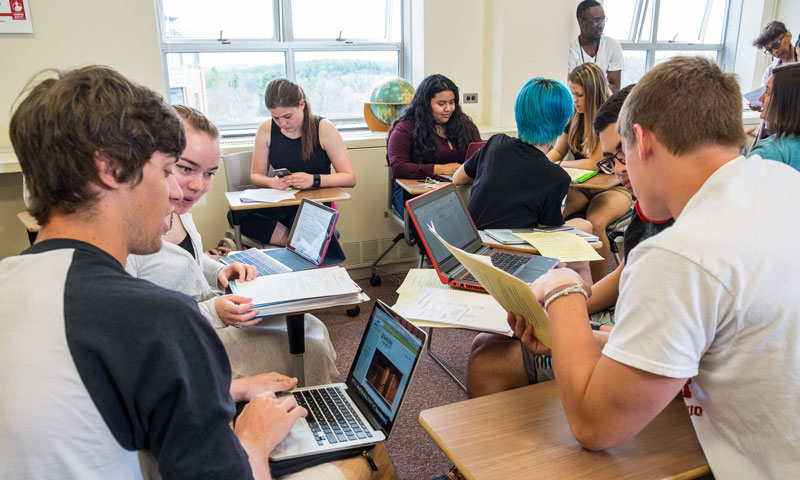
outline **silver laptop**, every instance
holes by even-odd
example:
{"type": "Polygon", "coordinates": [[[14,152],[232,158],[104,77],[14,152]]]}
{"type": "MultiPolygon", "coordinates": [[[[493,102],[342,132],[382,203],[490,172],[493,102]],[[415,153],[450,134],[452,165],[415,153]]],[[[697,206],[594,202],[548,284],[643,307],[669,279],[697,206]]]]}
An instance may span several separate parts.
{"type": "Polygon", "coordinates": [[[238,262],[255,266],[261,276],[306,270],[322,266],[331,266],[341,264],[346,259],[335,235],[335,227],[338,217],[338,211],[319,203],[303,198],[289,234],[287,247],[264,250],[251,249],[230,253],[219,260],[226,265],[238,262]]]}
{"type": "Polygon", "coordinates": [[[390,433],[419,361],[426,338],[425,333],[392,310],[381,301],[377,300],[345,383],[333,384],[295,389],[282,395],[293,395],[298,403],[309,411],[308,416],[297,421],[288,435],[273,451],[270,457],[271,461],[284,460],[374,444],[386,440],[390,433]]]}

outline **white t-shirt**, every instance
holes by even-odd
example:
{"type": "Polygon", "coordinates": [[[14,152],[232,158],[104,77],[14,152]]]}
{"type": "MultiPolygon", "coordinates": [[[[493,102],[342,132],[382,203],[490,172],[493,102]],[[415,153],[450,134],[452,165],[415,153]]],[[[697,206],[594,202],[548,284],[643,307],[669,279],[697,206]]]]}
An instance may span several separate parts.
{"type": "Polygon", "coordinates": [[[690,200],[673,226],[639,244],[630,256],[622,276],[616,311],[616,325],[602,354],[621,363],[662,376],[692,379],[683,394],[700,442],[716,478],[800,478],[800,292],[797,247],[800,230],[795,221],[800,215],[800,203],[791,200],[800,189],[800,173],[786,165],[755,156],[748,158],[740,157],[719,168],[690,200]]]}
{"type": "Polygon", "coordinates": [[[589,56],[580,46],[577,37],[569,45],[568,73],[572,71],[575,67],[584,63],[595,63],[602,68],[606,74],[610,71],[621,71],[624,66],[624,58],[620,43],[615,39],[605,36],[601,36],[599,47],[595,57],[589,56]]]}

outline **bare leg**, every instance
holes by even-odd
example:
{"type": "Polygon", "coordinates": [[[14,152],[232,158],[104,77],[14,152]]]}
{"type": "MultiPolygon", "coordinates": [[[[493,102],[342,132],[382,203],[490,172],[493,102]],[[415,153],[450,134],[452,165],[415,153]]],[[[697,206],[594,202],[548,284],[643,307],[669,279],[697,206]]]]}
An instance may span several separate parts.
{"type": "Polygon", "coordinates": [[[586,209],[589,201],[585,194],[577,188],[570,188],[566,199],[564,211],[562,213],[565,218],[569,216],[582,211],[586,209]]]}
{"type": "Polygon", "coordinates": [[[274,229],[269,244],[282,247],[287,245],[288,241],[288,234],[289,232],[286,226],[281,223],[277,223],[274,229]]]}
{"type": "Polygon", "coordinates": [[[520,344],[518,340],[499,335],[483,333],[476,336],[472,344],[472,351],[468,360],[466,385],[468,396],[472,398],[499,392],[528,385],[528,379],[525,371],[520,344]]]}
{"type": "Polygon", "coordinates": [[[367,453],[378,468],[377,472],[372,470],[367,460],[362,456],[332,462],[332,465],[338,468],[347,479],[396,479],[397,475],[389,457],[384,443],[380,443],[367,453]]]}
{"type": "Polygon", "coordinates": [[[592,198],[586,213],[586,218],[592,225],[592,233],[601,239],[602,246],[597,252],[605,259],[602,261],[592,261],[590,265],[593,280],[596,282],[605,276],[607,272],[608,266],[607,262],[611,255],[610,244],[606,234],[606,229],[608,225],[625,214],[630,209],[631,203],[627,196],[617,191],[610,190],[598,194],[592,198]]]}

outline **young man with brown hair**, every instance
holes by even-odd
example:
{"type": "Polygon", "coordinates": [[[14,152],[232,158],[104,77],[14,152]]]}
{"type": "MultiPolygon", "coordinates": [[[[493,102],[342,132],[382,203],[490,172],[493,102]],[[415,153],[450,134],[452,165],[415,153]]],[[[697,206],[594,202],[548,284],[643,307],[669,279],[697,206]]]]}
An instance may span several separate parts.
{"type": "MultiPolygon", "coordinates": [[[[674,217],[676,224],[635,247],[622,274],[615,326],[601,351],[587,322],[586,300],[590,290],[573,271],[559,268],[537,279],[531,289],[546,307],[551,330],[553,362],[561,397],[570,426],[579,442],[589,449],[603,449],[623,444],[645,426],[681,391],[714,476],[718,478],[795,478],[800,472],[797,456],[800,406],[796,400],[800,392],[800,303],[797,299],[800,281],[791,258],[796,256],[795,236],[787,233],[784,219],[800,217],[800,206],[784,199],[800,189],[800,174],[784,164],[740,156],[743,139],[739,89],[735,77],[704,58],[676,57],[653,68],[634,88],[625,103],[618,122],[628,173],[644,216],[656,220],[674,217]]],[[[517,318],[514,329],[527,347],[538,354],[546,351],[517,318]]]]}

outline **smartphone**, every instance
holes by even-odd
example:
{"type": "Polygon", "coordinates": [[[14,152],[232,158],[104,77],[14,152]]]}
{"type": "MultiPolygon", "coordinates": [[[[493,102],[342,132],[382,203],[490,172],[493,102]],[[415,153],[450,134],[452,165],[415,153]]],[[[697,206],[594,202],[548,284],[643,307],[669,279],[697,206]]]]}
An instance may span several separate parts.
{"type": "Polygon", "coordinates": [[[284,168],[278,168],[280,169],[275,169],[273,172],[274,177],[281,178],[290,175],[291,173],[288,169],[284,168]]]}

